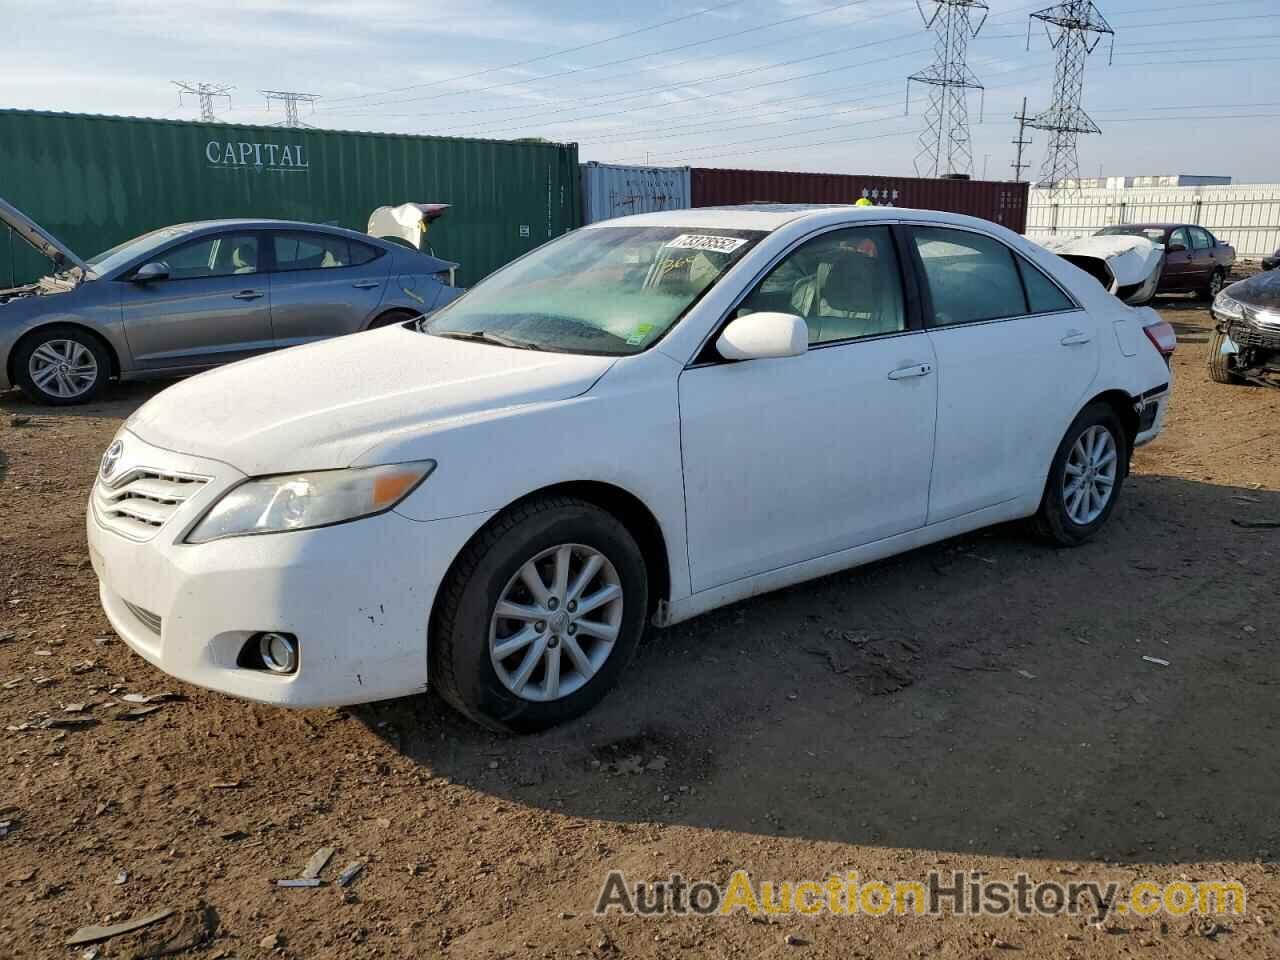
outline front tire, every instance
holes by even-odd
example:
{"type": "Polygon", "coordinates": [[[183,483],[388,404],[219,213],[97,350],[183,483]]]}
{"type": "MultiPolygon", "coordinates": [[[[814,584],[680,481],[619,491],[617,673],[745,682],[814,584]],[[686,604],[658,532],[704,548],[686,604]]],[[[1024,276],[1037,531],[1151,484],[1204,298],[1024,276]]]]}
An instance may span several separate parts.
{"type": "Polygon", "coordinates": [[[1062,546],[1078,546],[1092,538],[1107,521],[1119,497],[1120,488],[1128,469],[1129,453],[1127,435],[1114,409],[1108,403],[1096,402],[1085,408],[1068,429],[1055,454],[1040,507],[1034,518],[1034,525],[1038,533],[1062,546]]]}
{"type": "Polygon", "coordinates": [[[20,341],[14,353],[14,370],[16,383],[32,400],[49,405],[58,406],[87,403],[97,396],[109,378],[112,364],[107,349],[96,336],[81,328],[68,325],[53,325],[39,330],[20,341]]]}
{"type": "Polygon", "coordinates": [[[464,715],[493,730],[524,733],[538,731],[574,719],[589,710],[614,686],[633,654],[644,630],[648,609],[648,580],[643,554],[627,528],[603,509],[574,497],[548,496],[525,501],[500,515],[462,551],[443,587],[430,635],[430,677],[437,692],[464,715]]]}
{"type": "Polygon", "coordinates": [[[1209,355],[1208,364],[1210,377],[1212,381],[1225,384],[1241,384],[1245,382],[1241,376],[1235,372],[1234,354],[1223,354],[1222,349],[1228,338],[1224,332],[1214,329],[1209,341],[1209,355]]]}

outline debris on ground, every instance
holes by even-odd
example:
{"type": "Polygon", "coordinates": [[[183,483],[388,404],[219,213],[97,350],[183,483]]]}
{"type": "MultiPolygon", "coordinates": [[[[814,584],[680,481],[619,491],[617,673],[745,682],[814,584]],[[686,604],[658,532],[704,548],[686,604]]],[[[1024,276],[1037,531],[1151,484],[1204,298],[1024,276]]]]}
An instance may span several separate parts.
{"type": "Polygon", "coordinates": [[[346,887],[353,882],[356,878],[364,869],[367,861],[357,860],[345,867],[338,876],[336,880],[337,885],[341,887],[346,887]]]}
{"type": "Polygon", "coordinates": [[[325,882],[318,878],[290,878],[288,879],[279,879],[274,882],[276,886],[282,888],[304,888],[319,887],[325,882]]]}
{"type": "Polygon", "coordinates": [[[82,927],[63,943],[67,946],[75,946],[98,942],[131,932],[161,921],[173,915],[174,909],[163,909],[138,919],[107,926],[93,925],[82,927]]]}
{"type": "Polygon", "coordinates": [[[303,879],[314,879],[319,877],[324,868],[332,857],[335,851],[334,847],[321,847],[312,855],[300,876],[303,879]]]}
{"type": "Polygon", "coordinates": [[[1165,659],[1148,655],[1144,655],[1142,658],[1144,661],[1159,665],[1163,667],[1167,667],[1170,666],[1170,661],[1165,659]]]}
{"type": "Polygon", "coordinates": [[[147,695],[148,694],[131,693],[123,695],[121,699],[126,702],[136,704],[150,704],[163,702],[174,701],[185,699],[183,695],[171,692],[164,692],[160,693],[147,695]]]}
{"type": "Polygon", "coordinates": [[[115,719],[129,721],[141,719],[164,708],[159,705],[149,705],[121,711],[115,715],[115,719]]]}

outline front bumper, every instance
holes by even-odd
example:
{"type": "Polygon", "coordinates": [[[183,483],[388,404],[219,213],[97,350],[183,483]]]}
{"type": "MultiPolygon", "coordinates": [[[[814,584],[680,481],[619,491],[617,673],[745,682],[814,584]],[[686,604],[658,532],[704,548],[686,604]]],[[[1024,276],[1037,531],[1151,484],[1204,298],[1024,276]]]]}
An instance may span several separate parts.
{"type": "Polygon", "coordinates": [[[92,499],[87,511],[88,543],[104,610],[117,633],[140,656],[170,675],[193,684],[255,701],[295,707],[333,706],[420,693],[427,683],[427,629],[434,596],[454,557],[488,514],[421,523],[392,513],[314,530],[232,538],[196,545],[181,542],[195,519],[241,475],[222,464],[151,448],[126,433],[126,448],[133,464],[212,477],[204,490],[182,505],[147,540],[124,535],[111,526],[92,499]],[[294,674],[283,676],[236,665],[242,649],[253,633],[283,631],[298,637],[299,667],[294,674]]]}

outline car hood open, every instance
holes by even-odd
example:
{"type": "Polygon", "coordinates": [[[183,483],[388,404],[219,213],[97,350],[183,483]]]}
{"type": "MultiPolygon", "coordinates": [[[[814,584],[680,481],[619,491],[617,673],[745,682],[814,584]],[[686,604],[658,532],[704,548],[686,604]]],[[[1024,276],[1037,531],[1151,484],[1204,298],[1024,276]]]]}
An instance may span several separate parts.
{"type": "Polygon", "coordinates": [[[384,441],[401,441],[462,417],[489,415],[514,406],[567,399],[584,393],[608,370],[614,358],[531,351],[449,339],[423,334],[404,324],[275,352],[201,374],[170,387],[139,409],[125,426],[149,444],[227,463],[250,476],[380,463],[379,448],[384,441]]]}
{"type": "Polygon", "coordinates": [[[35,249],[50,259],[59,268],[77,267],[85,275],[90,270],[83,260],[68,247],[17,208],[0,197],[0,220],[35,249]]]}
{"type": "Polygon", "coordinates": [[[1128,304],[1136,306],[1147,303],[1154,297],[1159,281],[1163,264],[1164,247],[1137,235],[1104,235],[1062,240],[1051,239],[1042,243],[1049,250],[1095,277],[1112,293],[1128,304]]]}

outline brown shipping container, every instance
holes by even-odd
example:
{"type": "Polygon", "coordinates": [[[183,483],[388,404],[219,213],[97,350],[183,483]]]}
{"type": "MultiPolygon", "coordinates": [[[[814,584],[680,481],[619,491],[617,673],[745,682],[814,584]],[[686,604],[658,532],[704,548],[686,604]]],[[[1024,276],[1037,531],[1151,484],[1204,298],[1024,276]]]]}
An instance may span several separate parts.
{"type": "Polygon", "coordinates": [[[974,216],[996,222],[1018,233],[1025,232],[1029,184],[1015,182],[935,179],[709,168],[692,168],[691,173],[691,198],[693,207],[733,205],[757,202],[794,203],[853,203],[865,196],[878,205],[946,211],[974,216]]]}

